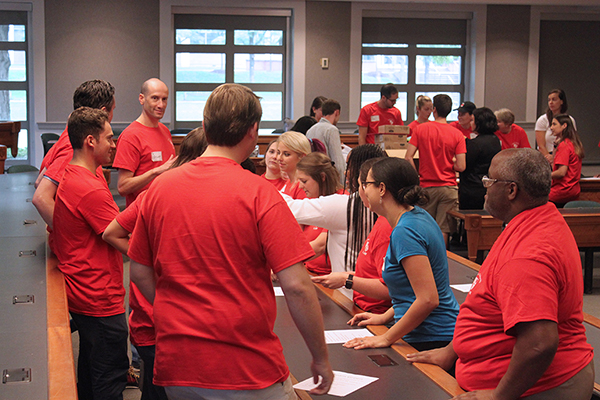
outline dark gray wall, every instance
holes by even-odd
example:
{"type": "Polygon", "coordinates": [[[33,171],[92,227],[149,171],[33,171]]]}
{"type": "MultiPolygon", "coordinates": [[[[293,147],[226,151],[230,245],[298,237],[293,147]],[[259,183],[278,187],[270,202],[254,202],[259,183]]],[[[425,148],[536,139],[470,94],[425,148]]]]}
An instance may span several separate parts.
{"type": "Polygon", "coordinates": [[[351,6],[350,2],[331,2],[309,1],[306,5],[306,87],[305,97],[307,102],[304,112],[308,116],[310,105],[314,98],[320,95],[338,100],[342,106],[340,121],[347,121],[349,117],[348,103],[349,93],[350,45],[350,32],[351,6]],[[323,70],[320,65],[320,58],[329,58],[329,69],[323,70]]]}
{"type": "Polygon", "coordinates": [[[586,155],[583,162],[587,164],[600,161],[600,152],[598,145],[600,138],[600,115],[596,101],[598,93],[598,67],[600,63],[600,21],[542,21],[540,29],[540,54],[538,108],[538,115],[544,113],[547,107],[547,93],[554,88],[560,88],[565,91],[568,101],[568,113],[575,118],[579,135],[582,141],[586,155]]]}
{"type": "Polygon", "coordinates": [[[92,79],[105,79],[112,83],[116,90],[116,107],[113,122],[130,122],[137,118],[141,110],[137,99],[141,85],[147,78],[159,76],[159,0],[113,0],[91,1],[67,0],[45,0],[46,56],[47,121],[66,121],[68,115],[72,110],[72,96],[74,91],[82,82],[92,79]]]}
{"type": "Polygon", "coordinates": [[[529,40],[530,6],[507,6],[489,5],[487,9],[486,60],[485,105],[493,110],[497,110],[501,108],[510,108],[515,115],[517,121],[526,121],[525,111],[526,101],[528,53],[529,40]]]}

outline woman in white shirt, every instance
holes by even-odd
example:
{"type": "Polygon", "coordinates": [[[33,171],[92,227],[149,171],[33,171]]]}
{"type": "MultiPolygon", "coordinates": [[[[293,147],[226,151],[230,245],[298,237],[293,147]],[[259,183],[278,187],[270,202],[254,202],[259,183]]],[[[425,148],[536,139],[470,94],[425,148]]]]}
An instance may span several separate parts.
{"type": "MultiPolygon", "coordinates": [[[[551,164],[553,160],[554,143],[555,138],[552,134],[551,126],[551,122],[554,116],[566,113],[568,108],[567,98],[565,92],[561,89],[552,89],[548,95],[548,107],[546,113],[539,117],[536,123],[535,128],[536,140],[540,153],[541,151],[551,164]]],[[[577,130],[575,120],[571,117],[573,124],[577,130]]]]}

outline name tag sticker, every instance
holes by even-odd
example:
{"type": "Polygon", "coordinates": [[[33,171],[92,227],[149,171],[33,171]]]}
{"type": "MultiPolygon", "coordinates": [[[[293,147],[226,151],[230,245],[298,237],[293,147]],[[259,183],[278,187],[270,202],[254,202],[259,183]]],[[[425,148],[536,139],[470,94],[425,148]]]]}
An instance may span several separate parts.
{"type": "Polygon", "coordinates": [[[155,151],[151,153],[152,161],[154,162],[158,162],[163,161],[162,154],[162,152],[160,151],[155,151]]]}
{"type": "Polygon", "coordinates": [[[371,122],[378,122],[380,119],[379,115],[372,115],[371,118],[371,122]]]}

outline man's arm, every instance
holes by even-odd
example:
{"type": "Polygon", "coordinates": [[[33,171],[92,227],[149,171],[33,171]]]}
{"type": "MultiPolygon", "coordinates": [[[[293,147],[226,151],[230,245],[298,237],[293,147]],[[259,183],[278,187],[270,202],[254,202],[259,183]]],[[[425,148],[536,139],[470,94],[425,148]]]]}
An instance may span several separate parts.
{"type": "Polygon", "coordinates": [[[123,254],[127,255],[129,247],[129,232],[120,225],[115,217],[106,228],[102,235],[103,240],[110,244],[118,250],[123,254]]]}
{"type": "Polygon", "coordinates": [[[43,178],[39,184],[33,196],[32,202],[47,225],[52,229],[53,225],[53,217],[55,202],[55,198],[58,186],[49,179],[43,178]]]}
{"type": "Polygon", "coordinates": [[[510,400],[517,399],[538,381],[550,365],[556,352],[559,340],[556,322],[545,320],[519,323],[512,330],[516,339],[508,369],[495,389],[487,391],[475,391],[458,396],[453,399],[481,399],[510,400]]]}
{"type": "Polygon", "coordinates": [[[130,266],[130,279],[137,287],[147,300],[152,304],[154,300],[155,294],[155,280],[154,271],[151,267],[138,263],[131,259],[130,266]]]}
{"type": "Polygon", "coordinates": [[[311,390],[311,394],[326,394],[329,390],[334,376],[328,358],[328,352],[324,337],[324,328],[322,315],[315,289],[302,263],[297,263],[277,273],[288,307],[293,319],[310,351],[313,358],[311,368],[315,384],[322,376],[322,383],[316,388],[311,390]]]}
{"type": "Polygon", "coordinates": [[[46,167],[44,167],[40,172],[34,184],[34,186],[37,190],[37,188],[41,182],[46,171],[47,171],[46,167]]]}
{"type": "Polygon", "coordinates": [[[359,145],[367,144],[366,143],[366,139],[368,131],[368,127],[359,126],[359,141],[358,139],[359,145]]]}
{"type": "Polygon", "coordinates": [[[409,161],[410,164],[417,170],[416,166],[414,162],[414,156],[417,150],[417,147],[409,143],[408,142],[407,149],[407,150],[405,154],[405,160],[409,161]]]}
{"type": "Polygon", "coordinates": [[[466,168],[466,155],[467,154],[464,153],[460,154],[456,154],[454,163],[453,168],[455,171],[460,172],[464,171],[466,168]]]}
{"type": "Polygon", "coordinates": [[[122,197],[140,190],[148,184],[155,178],[170,168],[175,159],[172,155],[168,161],[160,166],[150,170],[139,176],[135,176],[133,171],[122,169],[119,170],[118,181],[118,192],[122,197]]]}

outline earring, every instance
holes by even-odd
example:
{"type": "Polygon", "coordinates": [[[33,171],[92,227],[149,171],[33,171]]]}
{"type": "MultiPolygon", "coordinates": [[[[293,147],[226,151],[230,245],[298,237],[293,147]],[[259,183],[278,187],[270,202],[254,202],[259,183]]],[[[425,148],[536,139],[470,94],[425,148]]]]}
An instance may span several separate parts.
{"type": "Polygon", "coordinates": [[[379,204],[382,204],[382,197],[380,197],[379,204]]]}

